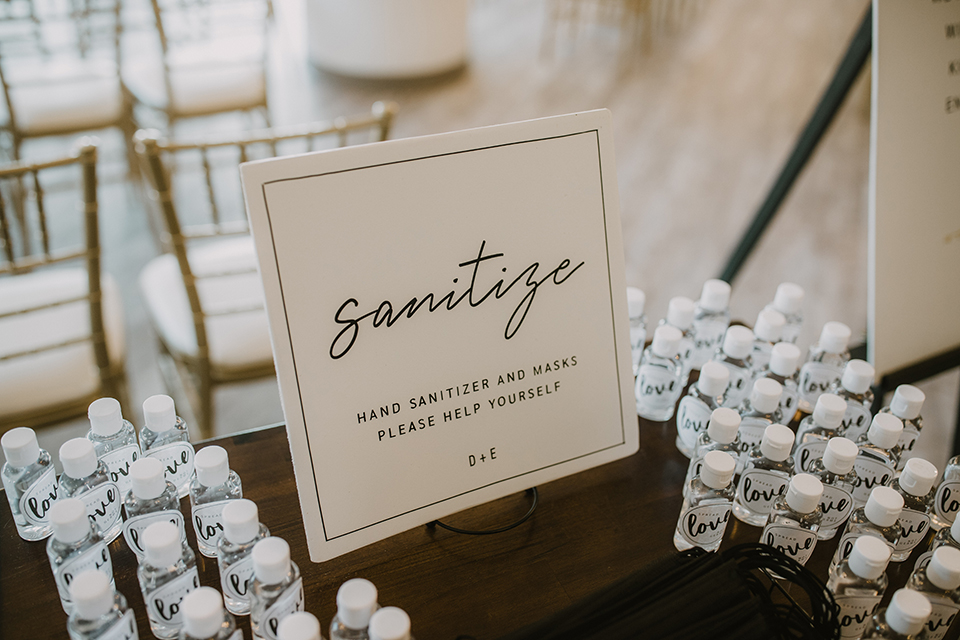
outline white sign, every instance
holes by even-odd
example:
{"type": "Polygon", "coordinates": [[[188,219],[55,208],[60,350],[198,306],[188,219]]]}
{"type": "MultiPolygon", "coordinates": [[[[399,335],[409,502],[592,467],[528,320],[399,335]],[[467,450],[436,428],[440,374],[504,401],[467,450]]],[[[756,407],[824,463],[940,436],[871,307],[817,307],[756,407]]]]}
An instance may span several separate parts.
{"type": "Polygon", "coordinates": [[[322,561],[443,516],[635,453],[639,446],[629,342],[622,245],[610,114],[604,110],[413,139],[406,139],[245,164],[240,168],[263,280],[275,359],[311,559],[322,561]]]}

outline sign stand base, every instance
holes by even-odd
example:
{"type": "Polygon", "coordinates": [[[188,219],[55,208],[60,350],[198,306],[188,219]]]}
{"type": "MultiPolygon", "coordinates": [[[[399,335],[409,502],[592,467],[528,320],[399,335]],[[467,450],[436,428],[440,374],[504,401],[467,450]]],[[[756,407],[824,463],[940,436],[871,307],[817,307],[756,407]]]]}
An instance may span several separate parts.
{"type": "Polygon", "coordinates": [[[437,526],[455,533],[467,535],[489,535],[502,533],[515,528],[527,521],[534,514],[539,502],[539,495],[536,487],[532,487],[524,492],[528,495],[532,495],[532,503],[527,513],[518,520],[508,525],[494,529],[486,530],[469,530],[457,528],[446,524],[438,520],[431,521],[425,525],[429,528],[433,528],[437,526]]]}

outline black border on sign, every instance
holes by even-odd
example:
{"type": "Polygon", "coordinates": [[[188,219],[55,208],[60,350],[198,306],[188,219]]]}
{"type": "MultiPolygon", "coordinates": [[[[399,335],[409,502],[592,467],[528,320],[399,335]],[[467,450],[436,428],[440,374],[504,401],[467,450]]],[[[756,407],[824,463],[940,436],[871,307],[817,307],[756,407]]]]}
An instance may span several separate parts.
{"type": "Polygon", "coordinates": [[[416,157],[314,174],[279,179],[263,182],[261,188],[271,239],[285,321],[290,347],[290,355],[297,384],[297,395],[304,427],[304,434],[307,440],[318,510],[321,520],[325,541],[329,542],[431,506],[511,480],[590,456],[625,445],[625,426],[623,418],[623,399],[616,331],[613,319],[615,315],[610,267],[610,251],[600,149],[599,130],[595,128],[572,133],[531,139],[416,157]],[[611,329],[613,337],[618,396],[620,401],[621,442],[616,444],[495,481],[406,511],[332,537],[327,534],[323,513],[306,416],[303,411],[302,395],[284,294],[271,217],[265,189],[270,184],[339,174],[360,170],[499,148],[566,138],[591,133],[596,137],[597,160],[603,218],[604,234],[610,304],[611,329]]]}

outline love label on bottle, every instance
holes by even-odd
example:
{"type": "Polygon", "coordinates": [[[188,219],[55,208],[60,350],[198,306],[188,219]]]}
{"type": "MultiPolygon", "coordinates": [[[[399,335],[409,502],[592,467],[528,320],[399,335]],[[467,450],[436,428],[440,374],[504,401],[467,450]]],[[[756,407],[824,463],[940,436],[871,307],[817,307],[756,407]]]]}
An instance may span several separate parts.
{"type": "Polygon", "coordinates": [[[111,557],[105,543],[99,542],[81,553],[65,562],[56,570],[56,581],[61,600],[68,604],[72,602],[69,588],[74,578],[85,571],[96,570],[103,572],[113,583],[113,574],[111,557]]]}
{"type": "Polygon", "coordinates": [[[805,564],[812,554],[817,540],[817,534],[814,532],[786,525],[770,524],[764,527],[761,537],[761,542],[775,548],[801,564],[805,564]]]}
{"type": "Polygon", "coordinates": [[[857,476],[852,493],[856,504],[865,504],[874,488],[881,486],[886,486],[894,475],[894,469],[892,465],[861,455],[855,460],[854,467],[857,476]]]}
{"type": "Polygon", "coordinates": [[[672,407],[679,392],[679,380],[665,368],[657,366],[643,365],[640,369],[636,390],[640,401],[649,409],[657,410],[672,407]]]}
{"type": "Polygon", "coordinates": [[[869,410],[861,403],[854,401],[848,401],[846,410],[841,425],[840,433],[846,438],[854,442],[864,433],[868,430],[871,424],[871,416],[869,410]]]}
{"type": "Polygon", "coordinates": [[[688,510],[682,514],[678,522],[678,530],[686,541],[695,546],[707,548],[719,544],[723,536],[730,515],[731,504],[728,500],[718,504],[702,504],[688,510]]]}
{"type": "Polygon", "coordinates": [[[799,382],[800,394],[812,404],[821,395],[828,392],[833,383],[839,380],[842,372],[835,367],[817,362],[808,362],[803,365],[800,372],[799,382]]]}
{"type": "Polygon", "coordinates": [[[268,640],[278,640],[277,633],[280,621],[292,613],[303,610],[304,599],[302,579],[298,579],[265,611],[259,626],[260,635],[268,640]]]}
{"type": "Polygon", "coordinates": [[[796,391],[784,384],[779,406],[780,408],[784,423],[790,422],[797,410],[798,398],[798,394],[796,391]]]}
{"type": "Polygon", "coordinates": [[[941,640],[946,634],[957,615],[960,610],[960,606],[951,599],[936,594],[924,593],[930,602],[932,610],[932,612],[925,625],[927,636],[930,640],[941,640]]]}
{"type": "Polygon", "coordinates": [[[226,596],[235,600],[248,601],[250,596],[248,592],[253,579],[253,567],[252,556],[249,555],[222,570],[221,573],[221,585],[226,596]]]}
{"type": "Polygon", "coordinates": [[[951,524],[953,523],[960,508],[960,481],[944,481],[938,488],[933,505],[935,513],[939,518],[951,524]]]}
{"type": "Polygon", "coordinates": [[[138,640],[138,635],[134,613],[132,609],[128,609],[118,621],[102,634],[97,637],[97,640],[138,640]]]}
{"type": "Polygon", "coordinates": [[[737,408],[749,392],[748,385],[748,381],[749,372],[739,367],[728,367],[727,368],[730,373],[729,381],[724,394],[723,406],[737,408]]]}
{"type": "Polygon", "coordinates": [[[919,433],[915,426],[908,422],[904,422],[904,427],[899,440],[898,445],[902,452],[902,457],[906,458],[906,453],[912,451],[916,443],[919,433]]]}
{"type": "MultiPolygon", "coordinates": [[[[864,534],[861,532],[847,532],[842,536],[839,543],[832,562],[834,564],[838,564],[849,557],[853,549],[856,539],[864,534]]],[[[892,553],[895,551],[894,547],[888,540],[879,535],[881,534],[871,532],[870,534],[880,538],[885,542],[892,553]]]]}
{"type": "Polygon", "coordinates": [[[194,472],[194,447],[188,442],[175,442],[148,451],[145,455],[158,459],[164,467],[164,478],[179,488],[189,481],[194,472]]]}
{"type": "Polygon", "coordinates": [[[143,532],[152,524],[159,522],[170,522],[179,528],[181,541],[185,541],[184,520],[183,515],[177,510],[162,510],[133,517],[124,521],[123,530],[123,536],[129,548],[136,554],[138,563],[143,560],[145,553],[143,546],[143,532]]]}
{"type": "Polygon", "coordinates": [[[686,447],[691,450],[695,449],[699,435],[705,431],[709,423],[711,412],[708,406],[701,401],[690,396],[686,396],[680,402],[677,414],[677,427],[678,435],[686,447]]]}
{"type": "Polygon", "coordinates": [[[737,495],[739,503],[756,513],[769,513],[776,498],[783,494],[789,481],[785,473],[752,468],[745,470],[737,487],[737,495]]]}
{"type": "Polygon", "coordinates": [[[111,481],[117,484],[120,489],[121,501],[132,488],[132,480],[129,475],[130,467],[140,456],[139,446],[131,444],[111,451],[103,455],[100,460],[106,465],[111,481]]]}
{"type": "Polygon", "coordinates": [[[839,486],[824,484],[820,505],[823,515],[820,526],[821,531],[835,529],[844,524],[852,512],[853,506],[853,498],[850,492],[839,486]]]}
{"type": "Polygon", "coordinates": [[[49,526],[48,512],[58,497],[58,484],[53,465],[40,476],[21,496],[19,502],[19,510],[29,526],[49,526]]]}
{"type": "Polygon", "coordinates": [[[898,523],[901,533],[895,546],[895,552],[902,552],[912,550],[925,536],[929,528],[930,518],[927,513],[921,512],[915,510],[904,508],[899,516],[898,523]]]}
{"type": "Polygon", "coordinates": [[[693,368],[699,369],[702,365],[711,359],[723,338],[729,324],[722,321],[710,321],[712,320],[698,321],[694,320],[694,324],[693,363],[693,368]]]}
{"type": "Polygon", "coordinates": [[[839,610],[838,615],[841,631],[840,637],[844,639],[856,639],[861,637],[866,629],[882,598],[881,594],[873,596],[835,596],[835,600],[839,610]]]}
{"type": "Polygon", "coordinates": [[[748,417],[742,419],[738,432],[741,444],[741,453],[746,454],[753,448],[757,446],[761,443],[763,434],[767,426],[772,424],[770,420],[754,417],[748,417]]]}
{"type": "Polygon", "coordinates": [[[119,488],[114,482],[105,482],[78,496],[86,506],[87,514],[102,536],[120,520],[122,502],[119,488]]]}
{"type": "Polygon", "coordinates": [[[918,557],[914,567],[914,572],[918,572],[924,570],[930,562],[933,556],[934,550],[930,550],[925,552],[918,557]]]}
{"type": "Polygon", "coordinates": [[[182,625],[181,602],[186,595],[200,586],[197,568],[192,568],[183,574],[146,595],[145,599],[147,606],[148,616],[156,623],[169,627],[178,627],[182,625]]]}
{"type": "Polygon", "coordinates": [[[222,511],[231,500],[222,500],[193,506],[192,516],[194,529],[198,538],[201,554],[210,557],[215,557],[217,544],[223,534],[222,511]],[[213,553],[204,550],[212,548],[213,553]]]}
{"type": "Polygon", "coordinates": [[[794,453],[794,458],[801,471],[805,472],[809,472],[814,462],[823,458],[827,443],[827,441],[822,439],[812,439],[801,443],[796,449],[794,453]]]}

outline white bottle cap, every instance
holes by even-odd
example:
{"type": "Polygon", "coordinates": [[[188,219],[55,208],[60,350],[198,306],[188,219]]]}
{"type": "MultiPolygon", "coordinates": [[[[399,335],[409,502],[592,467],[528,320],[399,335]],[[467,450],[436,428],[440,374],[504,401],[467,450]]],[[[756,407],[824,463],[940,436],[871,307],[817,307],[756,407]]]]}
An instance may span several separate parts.
{"type": "Polygon", "coordinates": [[[96,400],[89,405],[88,410],[88,418],[93,432],[104,437],[113,435],[120,431],[123,425],[123,421],[120,402],[113,398],[105,397],[96,400]]]}
{"type": "Polygon", "coordinates": [[[98,466],[98,460],[92,443],[87,438],[79,437],[68,440],[59,448],[59,456],[63,471],[68,477],[75,479],[82,479],[94,473],[98,466]]]}
{"type": "Polygon", "coordinates": [[[242,544],[249,542],[255,538],[259,531],[259,518],[257,505],[249,499],[237,499],[228,501],[222,512],[223,536],[233,543],[242,544]]]}
{"type": "Polygon", "coordinates": [[[876,536],[867,534],[857,537],[848,560],[849,566],[855,575],[865,579],[872,580],[878,578],[885,570],[891,556],[891,549],[883,540],[876,536]]]}
{"type": "Polygon", "coordinates": [[[844,437],[833,437],[828,440],[827,445],[822,458],[823,462],[824,468],[832,473],[840,475],[845,475],[850,472],[858,455],[859,449],[854,442],[844,437]]]}
{"type": "Polygon", "coordinates": [[[728,444],[732,442],[736,439],[741,421],[740,415],[735,410],[728,408],[717,408],[712,412],[707,429],[708,436],[715,442],[723,444],[728,444]]]}
{"type": "Polygon", "coordinates": [[[938,470],[933,464],[921,458],[912,458],[906,461],[905,466],[900,475],[899,480],[900,487],[909,494],[920,497],[925,496],[930,492],[938,476],[938,470]]]}
{"type": "Polygon", "coordinates": [[[277,634],[278,640],[322,640],[320,623],[314,615],[308,612],[303,611],[299,611],[290,614],[282,619],[278,627],[277,634]]]}
{"type": "Polygon", "coordinates": [[[280,537],[268,537],[258,542],[253,548],[252,555],[255,577],[260,583],[269,585],[280,583],[289,574],[291,562],[289,544],[280,537]]]}
{"type": "Polygon", "coordinates": [[[339,588],[336,599],[337,607],[337,615],[345,626],[351,629],[366,629],[373,614],[377,609],[377,590],[373,583],[368,580],[360,578],[354,578],[343,583],[339,588]]]}
{"type": "Polygon", "coordinates": [[[935,550],[926,570],[927,576],[936,587],[945,590],[952,591],[960,587],[960,550],[947,545],[943,545],[935,550]]]}
{"type": "Polygon", "coordinates": [[[804,297],[804,290],[798,285],[788,282],[784,282],[778,286],[773,303],[773,307],[782,314],[789,315],[795,314],[800,311],[804,297]]]}
{"type": "Polygon", "coordinates": [[[769,366],[771,372],[782,377],[787,378],[793,376],[797,369],[801,355],[799,348],[795,344],[784,342],[780,342],[773,346],[771,353],[771,358],[769,366]]]}
{"type": "Polygon", "coordinates": [[[735,359],[743,359],[751,352],[754,340],[754,335],[752,331],[744,326],[735,325],[729,327],[724,335],[722,350],[728,356],[735,359]]]}
{"type": "Polygon", "coordinates": [[[175,564],[182,558],[182,543],[179,528],[169,521],[160,521],[150,525],[144,530],[142,538],[145,555],[144,562],[155,567],[167,567],[175,564]]]}
{"type": "Polygon", "coordinates": [[[369,632],[369,640],[410,640],[411,628],[410,618],[402,609],[390,606],[379,609],[370,619],[369,632]]]}
{"type": "Polygon", "coordinates": [[[893,448],[898,443],[903,430],[903,424],[901,420],[892,414],[886,413],[878,413],[873,419],[870,427],[867,433],[869,441],[877,447],[887,450],[893,448]]]}
{"type": "Polygon", "coordinates": [[[627,287],[628,314],[630,318],[640,317],[644,312],[645,302],[645,293],[640,289],[633,287],[627,287]]]}
{"type": "Polygon", "coordinates": [[[840,322],[830,321],[823,326],[818,344],[824,352],[837,354],[842,353],[846,350],[851,335],[851,331],[848,326],[840,322]]]}
{"type": "Polygon", "coordinates": [[[49,511],[49,519],[53,529],[53,537],[66,544],[72,544],[81,541],[90,534],[92,526],[87,514],[85,504],[78,498],[64,498],[54,502],[49,511]]]}
{"type": "Polygon", "coordinates": [[[820,480],[814,476],[806,473],[801,473],[792,477],[786,494],[786,503],[795,511],[802,514],[810,513],[817,509],[823,492],[823,486],[820,480]]]}
{"type": "Polygon", "coordinates": [[[176,412],[174,402],[170,396],[164,395],[155,395],[146,399],[143,404],[143,410],[146,427],[155,432],[164,432],[174,428],[176,425],[176,412]]]}
{"type": "Polygon", "coordinates": [[[766,342],[774,343],[780,340],[783,328],[786,322],[784,316],[781,312],[769,307],[765,307],[758,315],[754,328],[754,333],[757,338],[766,342]]]}
{"type": "Polygon", "coordinates": [[[713,312],[720,312],[725,310],[728,306],[731,289],[729,284],[721,280],[715,279],[710,279],[705,282],[702,288],[701,296],[699,302],[699,306],[704,309],[713,312]]]}
{"type": "Polygon", "coordinates": [[[39,459],[41,450],[35,432],[27,427],[17,427],[6,432],[0,438],[0,442],[7,462],[11,467],[20,468],[33,464],[39,459]]]}
{"type": "Polygon", "coordinates": [[[181,606],[183,629],[187,635],[196,638],[214,638],[219,632],[225,621],[223,599],[220,593],[215,589],[204,585],[184,595],[181,606]]]}
{"type": "Polygon", "coordinates": [[[671,358],[678,353],[682,338],[682,334],[680,330],[670,325],[660,325],[655,329],[652,345],[652,352],[660,357],[671,358]]]}
{"type": "Polygon", "coordinates": [[[918,417],[925,399],[925,394],[918,388],[914,386],[904,384],[897,387],[890,405],[890,409],[893,414],[902,420],[912,420],[918,417]]]}
{"type": "Polygon", "coordinates": [[[163,465],[160,461],[152,457],[141,457],[132,463],[129,471],[132,484],[132,493],[141,500],[151,500],[160,496],[166,487],[163,465]]]}
{"type": "Polygon", "coordinates": [[[960,518],[955,518],[950,530],[951,532],[951,536],[955,541],[960,542],[960,518]]]}
{"type": "Polygon", "coordinates": [[[750,398],[750,402],[754,409],[765,414],[773,413],[778,408],[782,392],[782,385],[773,379],[767,378],[762,378],[755,381],[750,398]]]}
{"type": "Polygon", "coordinates": [[[729,453],[721,451],[709,451],[704,457],[700,473],[700,477],[703,483],[707,486],[714,489],[723,489],[729,485],[733,477],[736,466],[736,461],[729,453]]]}
{"type": "Polygon", "coordinates": [[[920,632],[932,613],[932,607],[926,596],[919,592],[910,589],[902,588],[895,592],[885,613],[885,621],[896,633],[911,636],[920,632]]]}
{"type": "Polygon", "coordinates": [[[75,607],[74,611],[80,619],[89,620],[96,620],[110,611],[114,604],[114,590],[106,574],[96,569],[89,569],[74,577],[69,587],[70,595],[75,607]]]}
{"type": "Polygon", "coordinates": [[[195,463],[196,477],[200,484],[206,487],[216,487],[226,482],[229,476],[229,464],[227,451],[218,445],[204,447],[196,452],[195,463]]]}
{"type": "Polygon", "coordinates": [[[834,394],[825,393],[819,396],[814,409],[813,414],[814,421],[816,425],[824,428],[834,430],[838,428],[841,424],[846,411],[847,405],[846,401],[842,398],[834,394]]]}
{"type": "Polygon", "coordinates": [[[669,302],[667,315],[666,319],[668,324],[684,330],[690,327],[695,314],[696,306],[692,300],[686,297],[679,296],[672,298],[669,302]]]}
{"type": "Polygon", "coordinates": [[[841,378],[841,386],[852,393],[858,394],[862,394],[866,392],[874,382],[875,372],[874,367],[865,361],[857,359],[848,361],[841,378]]]}
{"type": "Polygon", "coordinates": [[[698,388],[704,395],[712,397],[717,397],[724,393],[729,382],[730,372],[728,368],[716,361],[709,361],[702,366],[697,383],[698,388]]]}
{"type": "Polygon", "coordinates": [[[904,501],[901,495],[892,488],[885,486],[879,486],[872,490],[864,508],[865,515],[871,522],[881,527],[890,527],[896,523],[904,506],[904,501]]]}
{"type": "Polygon", "coordinates": [[[789,427],[778,424],[771,424],[765,428],[760,447],[761,453],[767,458],[774,461],[784,461],[789,457],[794,443],[795,435],[789,427]]]}

